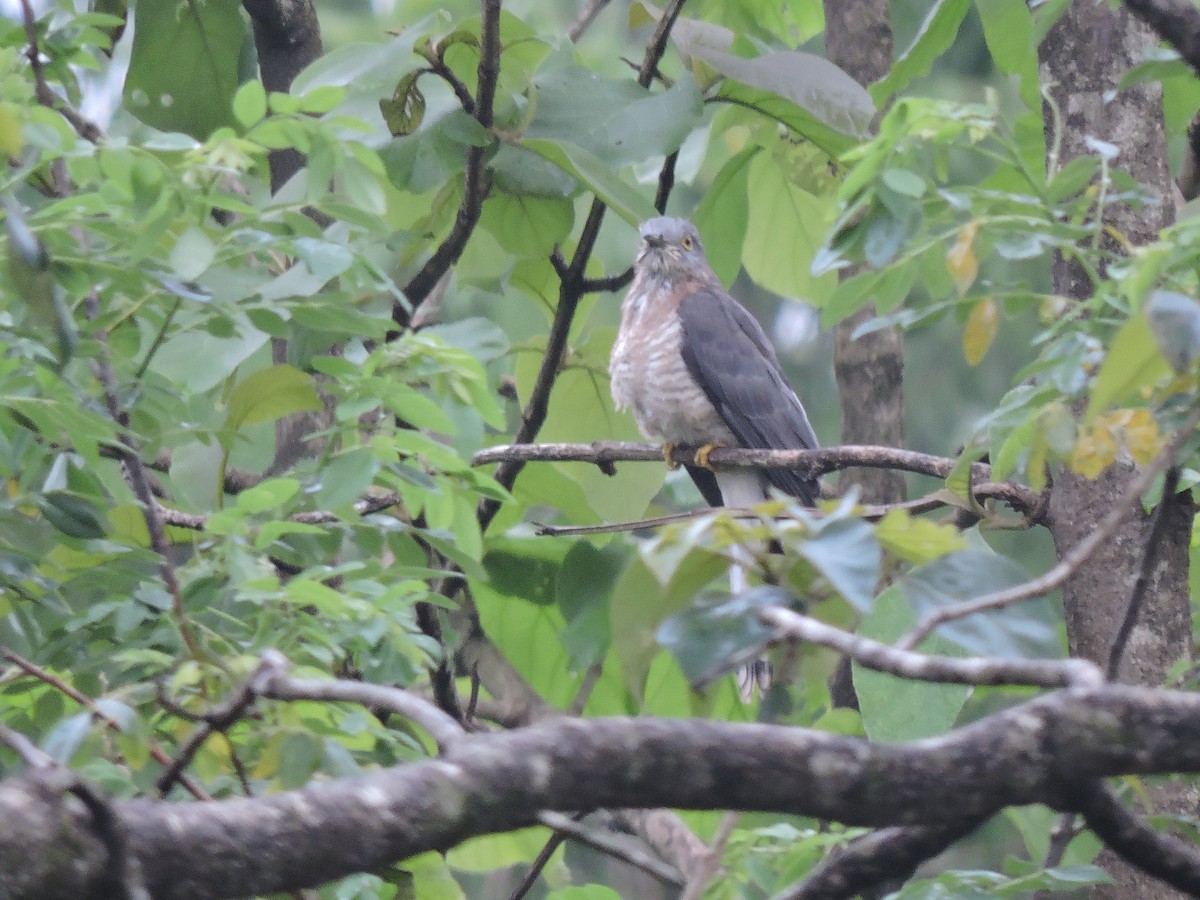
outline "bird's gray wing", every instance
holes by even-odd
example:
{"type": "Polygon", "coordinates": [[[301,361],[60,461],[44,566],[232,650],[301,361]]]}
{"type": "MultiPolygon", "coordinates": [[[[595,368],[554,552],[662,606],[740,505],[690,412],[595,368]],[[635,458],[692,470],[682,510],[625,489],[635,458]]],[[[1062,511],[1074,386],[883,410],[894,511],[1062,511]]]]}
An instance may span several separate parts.
{"type": "MultiPolygon", "coordinates": [[[[735,300],[717,289],[701,289],[681,300],[678,310],[682,328],[682,355],[689,372],[743,447],[770,449],[816,449],[819,445],[800,400],[787,383],[768,339],[755,318],[735,300]]],[[[764,472],[771,484],[811,505],[819,495],[818,483],[792,470],[770,469],[764,472]]]]}

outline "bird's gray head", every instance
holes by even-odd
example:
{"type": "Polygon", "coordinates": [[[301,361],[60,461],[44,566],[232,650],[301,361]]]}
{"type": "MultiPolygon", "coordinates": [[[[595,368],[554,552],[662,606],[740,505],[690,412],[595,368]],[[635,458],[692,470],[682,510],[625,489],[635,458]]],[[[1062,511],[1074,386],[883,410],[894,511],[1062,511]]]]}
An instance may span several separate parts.
{"type": "Polygon", "coordinates": [[[683,219],[668,217],[658,217],[643,222],[639,229],[642,240],[636,263],[637,269],[643,273],[674,281],[684,277],[707,278],[711,270],[705,256],[698,231],[693,224],[683,219]]]}

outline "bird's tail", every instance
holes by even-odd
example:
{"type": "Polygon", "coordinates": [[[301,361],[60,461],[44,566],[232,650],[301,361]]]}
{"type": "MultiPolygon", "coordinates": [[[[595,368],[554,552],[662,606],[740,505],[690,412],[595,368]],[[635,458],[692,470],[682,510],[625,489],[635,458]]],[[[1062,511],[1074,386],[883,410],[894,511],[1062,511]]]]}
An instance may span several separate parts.
{"type": "Polygon", "coordinates": [[[739,694],[743,703],[750,703],[756,696],[760,698],[765,696],[770,687],[772,679],[772,668],[768,659],[761,657],[749,663],[739,666],[736,673],[737,683],[739,694]]]}
{"type": "MultiPolygon", "coordinates": [[[[756,697],[764,697],[772,682],[772,668],[768,659],[763,656],[753,661],[739,666],[736,672],[738,691],[743,703],[749,703],[756,697]]],[[[745,593],[749,588],[746,566],[751,562],[749,555],[742,547],[733,547],[733,555],[736,561],[730,566],[729,579],[731,593],[735,596],[745,593]]]]}

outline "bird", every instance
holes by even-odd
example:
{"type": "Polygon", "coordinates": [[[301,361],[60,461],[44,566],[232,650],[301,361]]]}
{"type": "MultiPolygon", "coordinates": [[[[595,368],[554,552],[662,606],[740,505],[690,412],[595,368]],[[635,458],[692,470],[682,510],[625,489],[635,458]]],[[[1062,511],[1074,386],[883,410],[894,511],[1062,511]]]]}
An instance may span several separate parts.
{"type": "MultiPolygon", "coordinates": [[[[634,279],[622,303],[619,329],[610,358],[610,390],[616,409],[631,411],[640,431],[647,439],[661,441],[670,464],[675,444],[701,448],[685,467],[709,506],[745,507],[764,501],[772,487],[810,506],[821,496],[817,479],[795,470],[739,468],[715,471],[708,463],[708,452],[715,447],[774,449],[817,449],[820,445],[801,401],[788,383],[767,335],[753,315],[724,289],[708,261],[696,226],[684,219],[663,216],[647,220],[639,226],[641,244],[634,266],[634,279]]],[[[738,675],[744,697],[750,678],[764,691],[770,671],[761,660],[738,675]]],[[[744,566],[734,565],[729,579],[735,595],[747,589],[744,566]]]]}

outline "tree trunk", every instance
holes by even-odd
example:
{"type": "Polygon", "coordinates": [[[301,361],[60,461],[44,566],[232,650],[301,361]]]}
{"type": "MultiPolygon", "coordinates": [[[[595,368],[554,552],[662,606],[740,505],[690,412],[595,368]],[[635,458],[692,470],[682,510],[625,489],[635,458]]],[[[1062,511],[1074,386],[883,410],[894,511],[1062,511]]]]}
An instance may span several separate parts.
{"type": "MultiPolygon", "coordinates": [[[[835,342],[835,373],[839,391],[841,412],[841,440],[843,444],[872,444],[905,447],[903,404],[903,342],[898,329],[883,329],[855,340],[850,336],[858,326],[877,314],[872,304],[837,325],[835,342]]],[[[883,77],[891,66],[893,41],[887,0],[825,0],[825,41],[828,58],[865,86],[883,77]]],[[[905,482],[902,472],[879,470],[856,470],[841,477],[840,486],[859,485],[863,503],[892,503],[905,499],[905,482]]]]}
{"type": "MultiPolygon", "coordinates": [[[[1088,152],[1086,138],[1099,138],[1120,148],[1116,163],[1131,172],[1140,184],[1160,197],[1162,203],[1137,209],[1117,205],[1105,211],[1106,221],[1137,246],[1153,239],[1172,218],[1171,186],[1162,116],[1161,88],[1156,84],[1142,84],[1115,94],[1119,78],[1157,42],[1125,9],[1112,10],[1105,3],[1075,2],[1047,34],[1039,49],[1041,78],[1059,109],[1062,126],[1060,164],[1088,152]]],[[[1192,506],[1189,498],[1173,507],[1165,518],[1145,599],[1118,671],[1121,681],[1158,686],[1175,660],[1190,655],[1191,633],[1187,572],[1192,506]]],[[[1111,541],[1082,566],[1064,586],[1063,595],[1070,653],[1106,665],[1112,640],[1126,612],[1130,594],[1146,549],[1149,517],[1137,506],[1111,541]]],[[[1060,557],[1087,535],[1118,500],[1132,471],[1132,464],[1119,461],[1094,481],[1063,468],[1055,473],[1049,513],[1049,526],[1060,557]]],[[[1093,896],[1107,898],[1153,898],[1182,896],[1106,852],[1099,860],[1118,882],[1095,890],[1093,896]]],[[[1054,268],[1055,292],[1076,301],[1087,298],[1094,288],[1081,270],[1065,258],[1057,259],[1054,268]]],[[[1159,810],[1183,811],[1195,805],[1183,791],[1171,789],[1154,794],[1159,810]]],[[[1054,145],[1053,116],[1045,116],[1048,147],[1054,145]]]]}

